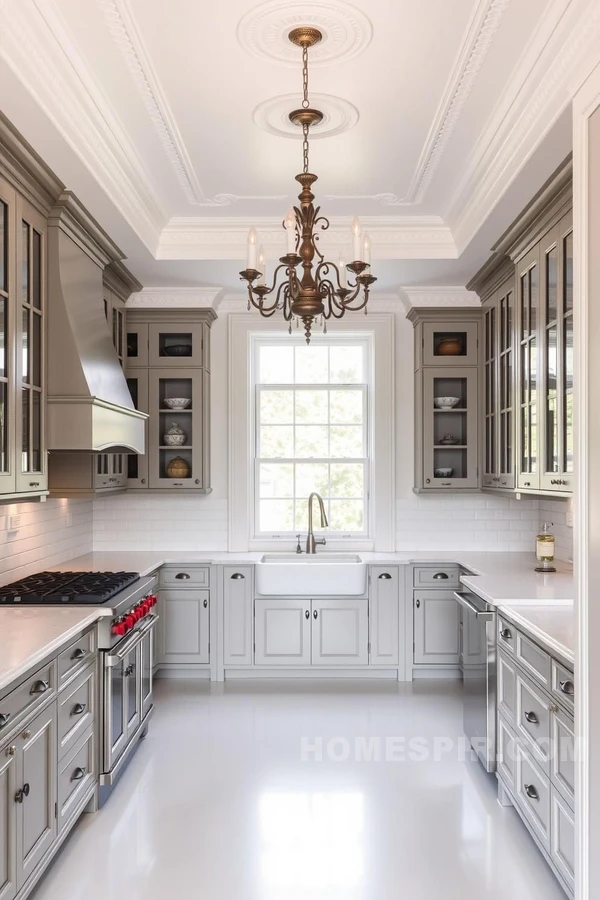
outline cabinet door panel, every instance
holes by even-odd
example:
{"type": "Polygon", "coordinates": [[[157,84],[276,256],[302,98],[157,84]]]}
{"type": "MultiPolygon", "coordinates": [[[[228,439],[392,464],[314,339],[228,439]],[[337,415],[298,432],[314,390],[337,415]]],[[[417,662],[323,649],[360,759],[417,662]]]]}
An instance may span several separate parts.
{"type": "Polygon", "coordinates": [[[126,337],[126,352],[125,363],[126,369],[148,366],[149,325],[144,323],[139,324],[135,324],[127,322],[126,337]]]}
{"type": "Polygon", "coordinates": [[[554,784],[572,806],[575,801],[575,740],[573,720],[554,705],[551,711],[551,778],[554,784]]]}
{"type": "Polygon", "coordinates": [[[399,660],[399,576],[398,569],[393,567],[372,567],[371,572],[371,578],[369,598],[370,663],[376,665],[397,665],[399,660]]]}
{"type": "Polygon", "coordinates": [[[312,665],[352,666],[368,664],[368,600],[353,598],[343,599],[327,599],[312,602],[312,665]]]}
{"type": "Polygon", "coordinates": [[[56,730],[56,708],[54,703],[50,708],[36,718],[17,741],[17,751],[20,755],[19,775],[22,790],[28,785],[27,793],[17,811],[17,840],[18,884],[19,890],[49,849],[56,835],[55,805],[57,796],[57,753],[56,730]]]}
{"type": "Polygon", "coordinates": [[[552,787],[551,796],[551,845],[550,852],[552,861],[572,892],[575,888],[575,828],[574,813],[556,790],[552,787]]]}
{"type": "Polygon", "coordinates": [[[204,365],[204,342],[206,326],[202,323],[169,325],[163,324],[149,324],[149,366],[169,366],[173,368],[184,367],[198,367],[204,365]]]}
{"type": "Polygon", "coordinates": [[[223,639],[223,660],[225,665],[252,665],[252,569],[248,567],[231,567],[225,566],[223,572],[223,626],[224,630],[223,639]]]}
{"type": "Polygon", "coordinates": [[[423,460],[424,488],[434,490],[464,488],[477,488],[479,482],[477,461],[478,453],[478,401],[477,396],[478,370],[474,368],[458,368],[449,371],[444,368],[423,369],[423,460]],[[454,407],[441,409],[434,404],[434,399],[444,397],[459,399],[454,407]],[[451,445],[443,444],[448,436],[459,442],[451,445]]]}
{"type": "Polygon", "coordinates": [[[311,614],[310,601],[282,600],[263,598],[256,598],[255,603],[255,665],[274,665],[307,666],[311,664],[311,614]]]}
{"type": "Polygon", "coordinates": [[[16,296],[16,192],[4,179],[0,178],[0,342],[5,351],[0,356],[0,494],[11,494],[15,492],[16,484],[15,432],[16,424],[16,395],[14,327],[12,305],[16,296]]]}
{"type": "Polygon", "coordinates": [[[529,490],[538,489],[540,484],[539,433],[539,383],[540,379],[539,362],[539,315],[540,281],[539,246],[537,246],[518,263],[517,273],[518,371],[519,396],[517,406],[518,410],[517,445],[518,462],[517,487],[529,490]]]}
{"type": "Polygon", "coordinates": [[[16,862],[16,812],[14,799],[16,790],[16,757],[5,752],[0,760],[0,900],[12,900],[16,893],[17,887],[16,862]]]}
{"type": "Polygon", "coordinates": [[[414,597],[414,664],[460,665],[460,626],[459,607],[452,592],[440,591],[415,591],[414,597]]]}
{"type": "MultiPolygon", "coordinates": [[[[126,468],[127,486],[131,489],[148,489],[149,432],[148,422],[145,422],[145,440],[146,454],[128,454],[126,458],[126,468]]],[[[127,382],[134,406],[137,410],[147,413],[149,412],[149,374],[147,369],[139,368],[133,368],[127,372],[127,382]]]]}
{"type": "Polygon", "coordinates": [[[209,662],[209,601],[210,595],[208,591],[174,590],[161,590],[160,595],[163,618],[163,662],[167,664],[205,664],[209,662]]]}
{"type": "Polygon", "coordinates": [[[149,378],[150,412],[149,429],[149,488],[177,489],[183,491],[208,487],[205,483],[207,476],[203,450],[207,440],[207,418],[206,393],[204,383],[206,377],[201,369],[181,368],[150,369],[149,378]],[[174,422],[184,431],[184,445],[171,446],[164,443],[164,436],[174,422]],[[170,410],[165,400],[181,399],[189,401],[185,409],[170,410]],[[170,468],[175,459],[183,460],[183,467],[177,472],[170,468]]]}
{"type": "Polygon", "coordinates": [[[423,366],[476,366],[478,361],[478,322],[460,323],[449,321],[432,323],[426,322],[423,326],[423,366]]]}

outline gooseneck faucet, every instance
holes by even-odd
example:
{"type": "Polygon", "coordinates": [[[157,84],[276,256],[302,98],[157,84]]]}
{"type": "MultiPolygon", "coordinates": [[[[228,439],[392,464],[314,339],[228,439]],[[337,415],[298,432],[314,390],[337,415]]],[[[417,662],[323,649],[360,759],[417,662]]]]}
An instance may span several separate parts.
{"type": "Polygon", "coordinates": [[[316,498],[319,504],[321,520],[321,527],[324,528],[328,527],[328,522],[322,497],[316,492],[312,492],[309,497],[308,502],[308,531],[306,545],[306,554],[316,554],[316,544],[326,545],[326,541],[324,537],[315,539],[313,531],[313,499],[316,498]]]}

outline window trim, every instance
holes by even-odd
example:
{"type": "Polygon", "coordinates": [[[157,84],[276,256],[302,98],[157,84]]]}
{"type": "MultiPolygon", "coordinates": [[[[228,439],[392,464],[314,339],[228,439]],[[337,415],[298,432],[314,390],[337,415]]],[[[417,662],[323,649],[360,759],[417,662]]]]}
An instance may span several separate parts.
{"type": "MultiPolygon", "coordinates": [[[[288,334],[286,324],[278,320],[259,320],[254,312],[231,312],[228,318],[228,464],[228,542],[230,552],[293,550],[296,541],[253,539],[251,518],[253,507],[251,468],[253,430],[251,420],[253,414],[251,342],[254,336],[280,338],[288,334]]],[[[370,337],[373,342],[371,361],[376,387],[373,398],[371,445],[369,451],[371,461],[370,502],[371,540],[328,539],[327,548],[331,550],[362,550],[393,551],[395,544],[395,419],[394,410],[395,380],[394,367],[395,315],[391,313],[374,313],[365,318],[350,314],[335,324],[336,334],[345,339],[370,337]]]]}
{"type": "MultiPolygon", "coordinates": [[[[258,366],[259,348],[269,344],[280,345],[287,342],[292,346],[301,346],[305,344],[303,337],[275,335],[265,335],[258,333],[251,335],[250,345],[252,406],[251,415],[252,459],[255,465],[250,465],[252,507],[250,511],[251,530],[250,541],[255,542],[295,540],[297,531],[283,531],[279,534],[259,531],[258,471],[262,462],[272,461],[259,456],[258,412],[261,390],[352,390],[362,392],[363,420],[365,430],[363,446],[364,456],[344,461],[358,463],[364,466],[364,527],[362,531],[347,533],[328,529],[325,533],[327,541],[341,541],[345,544],[349,541],[373,542],[372,526],[373,520],[371,505],[371,472],[373,464],[372,445],[373,422],[370,398],[374,385],[373,357],[375,352],[373,335],[365,333],[360,336],[339,334],[313,337],[313,345],[325,345],[329,347],[339,344],[346,346],[359,346],[364,349],[366,368],[363,381],[356,384],[319,383],[315,384],[288,382],[274,384],[258,383],[258,366]]],[[[306,463],[330,463],[332,458],[307,458],[306,463]]],[[[280,463],[295,463],[304,461],[295,457],[276,459],[280,463]]],[[[305,525],[301,533],[307,532],[305,525]]]]}

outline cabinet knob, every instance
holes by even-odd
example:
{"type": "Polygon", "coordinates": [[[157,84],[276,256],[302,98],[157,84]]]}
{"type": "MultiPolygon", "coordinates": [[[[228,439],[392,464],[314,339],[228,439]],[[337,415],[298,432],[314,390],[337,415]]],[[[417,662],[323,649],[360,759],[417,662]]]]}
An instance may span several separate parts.
{"type": "Polygon", "coordinates": [[[524,784],[524,789],[527,796],[532,799],[537,800],[540,798],[536,789],[533,785],[524,784]]]}
{"type": "Polygon", "coordinates": [[[524,482],[524,486],[527,487],[531,486],[531,483],[529,482],[524,482]]]}
{"type": "Polygon", "coordinates": [[[28,740],[31,736],[31,731],[28,729],[22,733],[22,736],[24,740],[28,740]]]}
{"type": "Polygon", "coordinates": [[[421,604],[421,601],[418,599],[415,600],[415,605],[417,609],[419,609],[421,604]]]}
{"type": "Polygon", "coordinates": [[[305,612],[305,618],[308,620],[310,617],[310,612],[311,611],[307,610],[305,612]]]}
{"type": "Polygon", "coordinates": [[[203,602],[203,605],[205,609],[208,608],[208,599],[205,598],[203,602]]]}
{"type": "Polygon", "coordinates": [[[231,575],[231,579],[234,580],[238,580],[243,579],[246,577],[241,573],[235,573],[231,575]]]}
{"type": "Polygon", "coordinates": [[[428,484],[432,481],[430,480],[432,479],[428,478],[425,480],[426,484],[428,484]]]}
{"type": "Polygon", "coordinates": [[[391,580],[392,577],[391,574],[387,573],[383,573],[378,576],[380,580],[391,580]]]}
{"type": "Polygon", "coordinates": [[[316,620],[318,617],[318,611],[315,609],[313,612],[313,618],[316,620]]]}
{"type": "Polygon", "coordinates": [[[200,479],[195,479],[195,483],[196,485],[200,485],[200,479]]]}
{"type": "Polygon", "coordinates": [[[7,756],[15,756],[16,752],[16,745],[12,745],[7,748],[6,752],[7,756]]]}
{"type": "Polygon", "coordinates": [[[146,484],[146,479],[141,479],[141,483],[144,484],[146,484]]]}

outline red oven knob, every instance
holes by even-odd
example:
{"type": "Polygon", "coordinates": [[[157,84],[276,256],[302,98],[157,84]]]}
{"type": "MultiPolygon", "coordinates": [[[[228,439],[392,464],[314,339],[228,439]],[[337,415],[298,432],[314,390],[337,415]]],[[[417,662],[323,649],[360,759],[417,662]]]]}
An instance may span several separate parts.
{"type": "Polygon", "coordinates": [[[123,636],[126,632],[126,623],[123,621],[119,621],[112,624],[111,633],[114,635],[123,636]]]}
{"type": "Polygon", "coordinates": [[[126,615],[125,618],[126,631],[127,631],[131,630],[134,626],[136,621],[136,619],[134,615],[130,613],[130,614],[126,615]]]}
{"type": "Polygon", "coordinates": [[[150,595],[148,599],[149,603],[150,603],[150,607],[154,607],[157,603],[159,598],[155,595],[150,595]]]}

